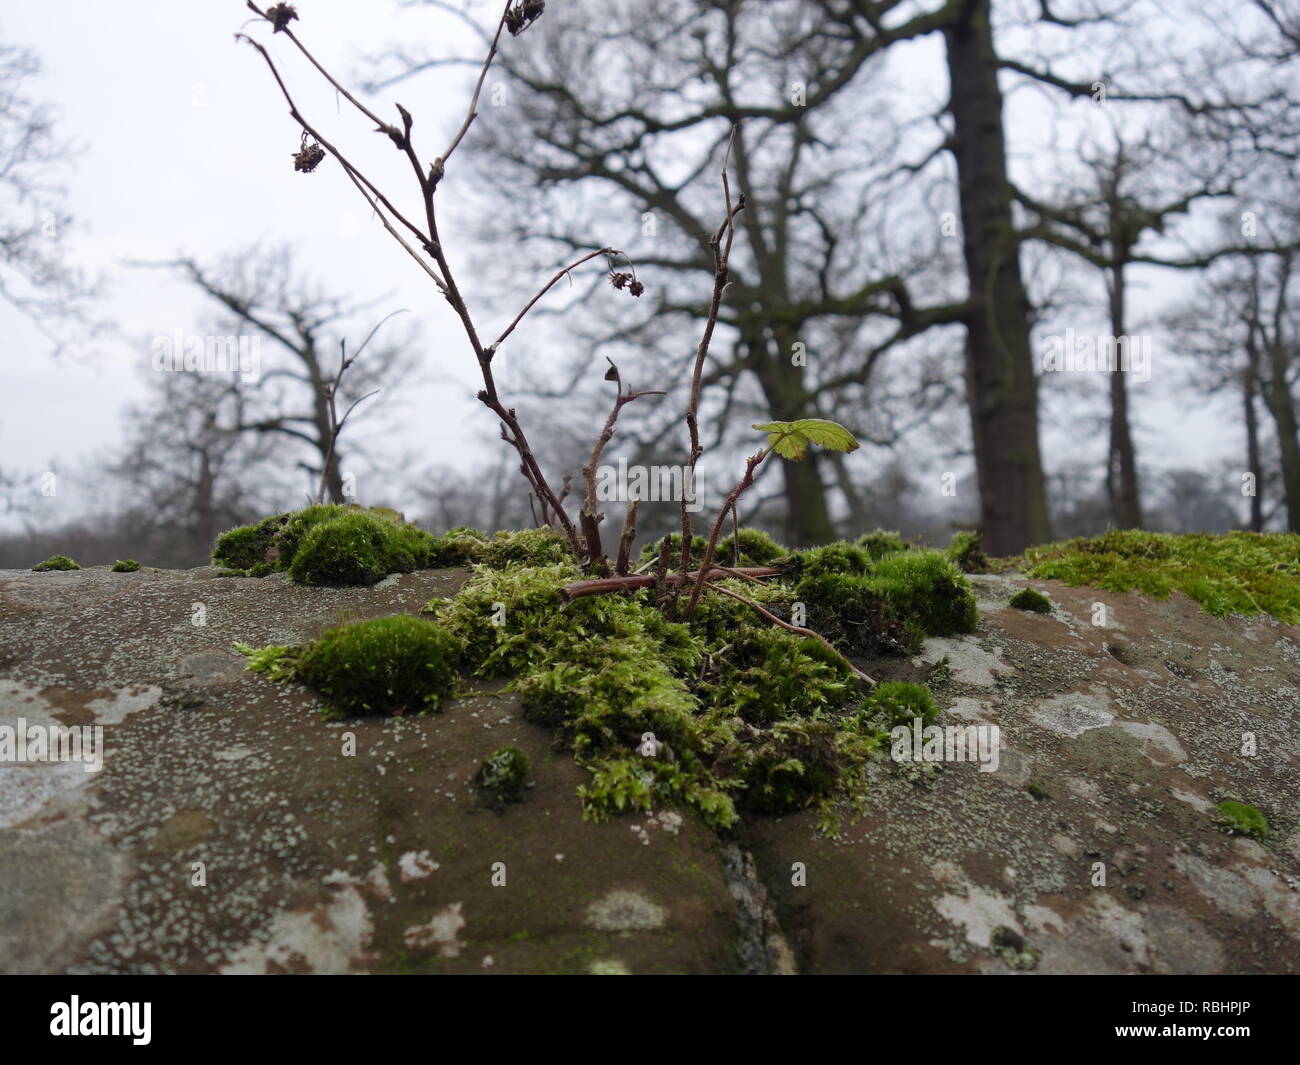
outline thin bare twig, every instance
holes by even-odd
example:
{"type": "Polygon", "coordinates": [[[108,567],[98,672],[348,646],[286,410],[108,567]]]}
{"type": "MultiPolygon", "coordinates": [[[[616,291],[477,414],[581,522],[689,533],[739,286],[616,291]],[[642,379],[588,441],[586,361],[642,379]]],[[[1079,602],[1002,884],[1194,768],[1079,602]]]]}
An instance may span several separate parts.
{"type": "MultiPolygon", "coordinates": [[[[685,417],[690,439],[690,451],[683,483],[693,479],[697,463],[703,451],[698,429],[698,415],[704,367],[726,289],[729,283],[729,259],[735,235],[734,215],[744,208],[744,198],[733,207],[728,171],[732,149],[738,135],[738,125],[733,125],[724,156],[722,171],[726,216],[710,241],[714,254],[714,285],[709,311],[694,360],[691,393],[685,417]]],[[[684,492],[681,504],[682,545],[680,569],[683,573],[689,568],[691,559],[692,521],[684,492]]]]}

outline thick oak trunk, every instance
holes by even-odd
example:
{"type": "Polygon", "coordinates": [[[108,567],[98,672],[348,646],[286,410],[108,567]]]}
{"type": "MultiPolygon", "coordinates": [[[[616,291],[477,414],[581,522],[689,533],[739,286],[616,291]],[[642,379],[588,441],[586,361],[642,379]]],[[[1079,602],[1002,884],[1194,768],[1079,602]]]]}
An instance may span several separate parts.
{"type": "Polygon", "coordinates": [[[966,343],[967,389],[980,494],[981,524],[986,549],[997,555],[1016,554],[1028,545],[1051,539],[1038,437],[1037,388],[1030,343],[1029,308],[1019,264],[1019,249],[1013,225],[1011,190],[1007,179],[1001,96],[988,0],[972,0],[963,15],[944,29],[951,90],[949,109],[954,121],[954,143],[964,235],[964,252],[971,294],[966,343]]]}

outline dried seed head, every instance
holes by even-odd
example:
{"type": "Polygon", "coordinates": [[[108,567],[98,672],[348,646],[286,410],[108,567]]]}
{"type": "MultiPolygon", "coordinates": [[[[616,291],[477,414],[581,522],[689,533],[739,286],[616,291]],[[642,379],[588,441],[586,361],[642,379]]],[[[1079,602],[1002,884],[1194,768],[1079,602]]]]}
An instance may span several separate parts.
{"type": "Polygon", "coordinates": [[[633,274],[626,272],[617,272],[611,271],[609,278],[611,285],[616,289],[621,290],[625,289],[635,297],[640,297],[644,291],[644,285],[635,278],[633,274]]]}
{"type": "Polygon", "coordinates": [[[325,157],[326,153],[317,142],[309,145],[305,144],[300,151],[294,154],[294,170],[305,173],[311,173],[325,157]]]}
{"type": "Polygon", "coordinates": [[[291,5],[286,3],[279,3],[268,8],[266,15],[273,25],[273,32],[280,32],[286,29],[290,21],[299,19],[295,8],[291,5]]]}
{"type": "Polygon", "coordinates": [[[526,29],[541,16],[545,8],[545,0],[521,0],[518,4],[507,11],[505,15],[505,26],[512,36],[517,36],[526,29]]]}

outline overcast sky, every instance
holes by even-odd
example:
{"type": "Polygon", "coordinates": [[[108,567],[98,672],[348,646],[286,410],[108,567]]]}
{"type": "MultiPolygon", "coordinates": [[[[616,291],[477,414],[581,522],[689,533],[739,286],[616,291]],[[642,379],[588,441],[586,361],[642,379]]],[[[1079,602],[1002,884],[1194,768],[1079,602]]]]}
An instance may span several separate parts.
{"type": "MultiPolygon", "coordinates": [[[[412,448],[472,467],[479,451],[464,446],[464,423],[491,432],[487,414],[474,399],[476,368],[451,313],[415,266],[392,244],[336,166],[306,177],[291,170],[298,135],[260,57],[232,37],[249,15],[241,0],[60,0],[6,0],[0,12],[3,39],[36,49],[45,71],[27,90],[56,109],[58,135],[81,147],[65,176],[76,227],[63,237],[76,261],[106,281],[101,313],[116,321],[118,332],[56,362],[48,356],[45,338],[6,305],[0,308],[0,450],[5,468],[35,474],[54,463],[71,468],[120,444],[124,406],[143,395],[151,339],[180,329],[192,335],[209,333],[210,309],[182,283],[158,271],[130,270],[123,261],[192,254],[207,260],[258,239],[291,242],[331,290],[361,298],[392,294],[382,308],[410,307],[428,355],[429,379],[408,392],[397,417],[372,417],[370,435],[382,430],[393,454],[412,448]]],[[[429,8],[402,9],[394,0],[298,0],[301,33],[327,66],[355,85],[365,57],[394,42],[443,54],[459,46],[455,21],[429,8]]],[[[1199,465],[1242,448],[1234,426],[1169,391],[1167,375],[1157,374],[1151,383],[1134,387],[1139,455],[1145,466],[1199,465]]],[[[368,104],[384,115],[398,98],[417,116],[416,138],[426,156],[439,151],[464,110],[470,73],[460,70],[412,82],[368,104]]],[[[322,90],[283,38],[272,38],[263,24],[254,31],[283,62],[306,113],[373,152],[380,178],[400,161],[322,90]]],[[[1052,423],[1060,393],[1048,405],[1044,436],[1048,469],[1080,461],[1082,450],[1104,454],[1104,436],[1081,442],[1076,428],[1052,423]]],[[[934,41],[913,51],[902,75],[919,78],[936,98],[947,88],[934,41]]],[[[1179,281],[1149,271],[1134,302],[1141,313],[1163,302],[1179,281]]],[[[83,509],[96,486],[81,483],[58,503],[59,516],[83,509]]],[[[473,235],[459,230],[449,219],[448,247],[464,248],[473,235]]],[[[1026,95],[1012,98],[1014,109],[1040,106],[1026,95]]],[[[1095,388],[1100,382],[1072,382],[1070,387],[1095,388]]],[[[402,188],[410,176],[393,169],[402,188]]],[[[1051,122],[1041,110],[1032,121],[1051,122]]]]}

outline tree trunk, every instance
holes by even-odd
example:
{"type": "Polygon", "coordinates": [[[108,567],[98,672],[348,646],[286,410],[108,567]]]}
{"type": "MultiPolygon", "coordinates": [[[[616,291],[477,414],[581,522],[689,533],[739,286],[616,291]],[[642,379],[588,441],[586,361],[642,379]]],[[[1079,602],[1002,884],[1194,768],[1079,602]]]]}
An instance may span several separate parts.
{"type": "MultiPolygon", "coordinates": [[[[809,453],[798,462],[780,459],[787,507],[784,534],[786,545],[793,547],[804,547],[827,543],[835,539],[835,530],[830,515],[825,486],[821,478],[817,455],[809,448],[809,453]]],[[[790,420],[807,416],[809,398],[802,381],[803,368],[790,362],[794,337],[777,330],[774,334],[775,351],[771,350],[765,339],[755,340],[760,357],[757,361],[756,374],[773,420],[790,420]]]]}
{"type": "Polygon", "coordinates": [[[1295,406],[1287,384],[1287,353],[1280,337],[1268,344],[1271,379],[1265,394],[1268,407],[1276,424],[1286,504],[1288,532],[1300,534],[1300,447],[1295,406]]]}
{"type": "Polygon", "coordinates": [[[1006,166],[1001,97],[988,0],[972,0],[964,14],[944,29],[951,95],[948,107],[954,121],[954,143],[964,235],[964,251],[972,305],[967,322],[966,363],[967,388],[981,501],[981,522],[986,550],[995,555],[1009,555],[1051,538],[1038,438],[1037,385],[1031,352],[1028,301],[1021,275],[1006,166]]]}
{"type": "Polygon", "coordinates": [[[341,504],[348,501],[344,498],[338,447],[331,448],[333,428],[329,406],[329,390],[331,386],[322,373],[313,338],[300,331],[302,345],[300,356],[307,369],[313,390],[313,423],[316,447],[326,488],[326,503],[341,504]]]}
{"type": "Polygon", "coordinates": [[[1263,477],[1259,438],[1258,413],[1256,407],[1256,396],[1258,389],[1258,351],[1254,343],[1247,343],[1248,364],[1243,374],[1243,401],[1246,432],[1248,470],[1253,479],[1253,493],[1250,497],[1250,527],[1253,532],[1263,531],[1263,518],[1262,497],[1263,477]]]}
{"type": "Polygon", "coordinates": [[[209,550],[214,543],[217,533],[214,500],[214,491],[215,477],[212,470],[211,457],[209,449],[212,445],[212,436],[205,435],[198,449],[199,469],[195,485],[194,509],[195,515],[195,529],[197,540],[209,550]]]}
{"type": "MultiPolygon", "coordinates": [[[[1120,529],[1139,529],[1142,525],[1139,488],[1134,445],[1129,424],[1127,383],[1123,370],[1117,365],[1110,375],[1111,417],[1106,486],[1113,522],[1120,529]]],[[[1112,272],[1109,296],[1112,331],[1118,348],[1119,338],[1125,335],[1125,291],[1124,268],[1128,249],[1117,244],[1115,248],[1116,259],[1112,272]]]]}

